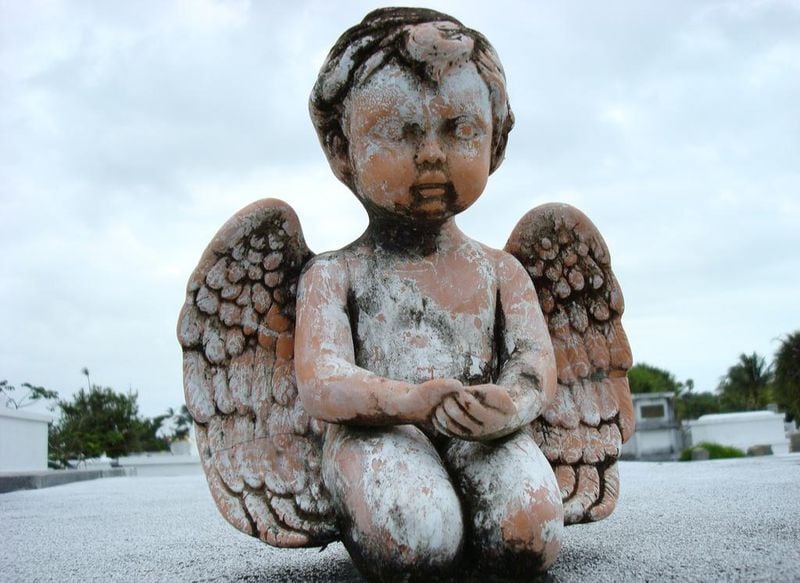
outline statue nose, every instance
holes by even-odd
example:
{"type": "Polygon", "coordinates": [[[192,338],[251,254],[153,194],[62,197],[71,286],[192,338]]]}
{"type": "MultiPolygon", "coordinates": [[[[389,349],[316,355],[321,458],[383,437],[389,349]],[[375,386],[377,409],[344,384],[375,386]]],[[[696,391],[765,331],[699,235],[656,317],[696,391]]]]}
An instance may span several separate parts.
{"type": "Polygon", "coordinates": [[[440,163],[446,160],[446,156],[441,144],[439,137],[432,132],[428,132],[423,138],[420,143],[416,153],[415,160],[418,165],[434,163],[440,163]]]}

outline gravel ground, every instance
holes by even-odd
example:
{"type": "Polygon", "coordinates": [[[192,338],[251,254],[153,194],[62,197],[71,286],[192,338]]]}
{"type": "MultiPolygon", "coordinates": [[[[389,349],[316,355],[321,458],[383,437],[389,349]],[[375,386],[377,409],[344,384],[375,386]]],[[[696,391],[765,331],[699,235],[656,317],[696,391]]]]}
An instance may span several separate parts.
{"type": "MultiPolygon", "coordinates": [[[[343,547],[337,543],[324,550],[276,550],[235,531],[218,514],[201,475],[163,478],[113,478],[0,495],[0,581],[360,581],[343,547]]],[[[563,552],[547,578],[552,581],[800,581],[800,453],[783,456],[685,463],[621,463],[622,497],[614,514],[604,522],[567,528],[563,552]]]]}

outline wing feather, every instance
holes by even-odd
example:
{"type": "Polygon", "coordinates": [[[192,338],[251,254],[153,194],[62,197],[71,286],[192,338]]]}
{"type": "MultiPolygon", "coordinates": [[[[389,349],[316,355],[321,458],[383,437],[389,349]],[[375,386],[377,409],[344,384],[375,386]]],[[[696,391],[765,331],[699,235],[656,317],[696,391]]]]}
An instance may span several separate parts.
{"type": "Polygon", "coordinates": [[[581,423],[585,426],[598,427],[600,423],[600,417],[597,390],[595,384],[588,380],[588,371],[582,376],[579,381],[572,385],[573,400],[579,411],[581,423]]]}
{"type": "Polygon", "coordinates": [[[581,424],[581,439],[583,447],[582,460],[585,464],[595,465],[605,460],[605,450],[604,445],[601,440],[601,433],[594,427],[581,424]]]}
{"type": "Polygon", "coordinates": [[[178,326],[178,335],[181,345],[186,347],[195,348],[199,347],[203,333],[202,320],[196,305],[186,305],[181,313],[178,326]]]}
{"type": "Polygon", "coordinates": [[[189,280],[186,301],[178,321],[178,338],[184,353],[184,386],[187,406],[196,423],[199,447],[212,496],[223,515],[237,528],[276,546],[317,546],[335,540],[338,535],[329,496],[322,483],[320,471],[322,423],[309,417],[298,401],[293,357],[296,281],[303,266],[312,255],[305,244],[297,217],[287,204],[270,198],[251,204],[231,218],[213,238],[189,280]]]}
{"type": "Polygon", "coordinates": [[[629,383],[626,377],[609,378],[609,383],[618,406],[619,413],[619,419],[618,423],[623,442],[626,442],[633,434],[635,430],[635,416],[632,401],[630,395],[629,383]]]}
{"type": "Polygon", "coordinates": [[[212,378],[212,383],[214,399],[215,404],[218,411],[224,414],[229,414],[235,412],[235,404],[231,396],[226,373],[224,369],[218,367],[212,378]]]}
{"type": "Polygon", "coordinates": [[[588,512],[590,521],[596,521],[607,517],[614,511],[619,494],[619,477],[617,465],[615,463],[604,472],[603,487],[603,491],[599,496],[600,502],[591,507],[588,512]]]}
{"type": "Polygon", "coordinates": [[[561,465],[556,467],[555,471],[556,477],[560,487],[560,492],[563,500],[571,497],[575,489],[577,479],[575,473],[573,466],[561,465]]]}
{"type": "Polygon", "coordinates": [[[309,546],[309,537],[303,533],[293,531],[286,525],[280,522],[270,506],[268,497],[247,493],[243,498],[248,511],[254,518],[257,528],[257,536],[269,545],[284,547],[298,547],[309,546]]]}
{"type": "Polygon", "coordinates": [[[559,382],[557,392],[552,403],[543,413],[544,418],[549,424],[561,428],[576,429],[580,423],[578,411],[573,399],[572,393],[568,386],[559,382]]]}
{"type": "Polygon", "coordinates": [[[592,384],[596,389],[596,403],[601,420],[606,421],[612,420],[619,412],[619,408],[616,397],[612,388],[610,379],[604,379],[592,384]]]}
{"type": "Polygon", "coordinates": [[[206,473],[211,494],[214,500],[227,520],[234,526],[247,534],[256,535],[256,531],[251,517],[247,510],[242,498],[230,492],[221,478],[211,458],[206,431],[204,425],[196,425],[196,437],[202,464],[206,473]]]}
{"type": "Polygon", "coordinates": [[[249,349],[229,363],[228,374],[228,384],[230,391],[232,401],[238,414],[243,416],[248,414],[251,410],[252,403],[250,397],[255,362],[253,349],[249,349]]]}
{"type": "Polygon", "coordinates": [[[631,436],[635,428],[632,404],[626,374],[632,363],[630,347],[621,323],[624,304],[621,288],[611,268],[607,246],[594,225],[578,210],[564,204],[549,204],[533,209],[519,221],[505,248],[519,260],[531,275],[552,340],[558,372],[557,395],[533,426],[533,434],[553,468],[562,490],[567,524],[604,518],[613,510],[620,485],[616,465],[622,442],[631,436]]]}
{"type": "Polygon", "coordinates": [[[599,497],[601,489],[599,473],[596,467],[591,465],[581,465],[578,470],[577,483],[576,487],[572,496],[564,502],[564,509],[565,523],[570,524],[576,523],[584,521],[587,514],[590,509],[596,502],[599,497]]]}
{"type": "Polygon", "coordinates": [[[206,423],[216,412],[213,401],[213,387],[209,372],[210,367],[200,352],[195,351],[184,352],[183,363],[183,374],[187,408],[197,423],[206,423]]]}

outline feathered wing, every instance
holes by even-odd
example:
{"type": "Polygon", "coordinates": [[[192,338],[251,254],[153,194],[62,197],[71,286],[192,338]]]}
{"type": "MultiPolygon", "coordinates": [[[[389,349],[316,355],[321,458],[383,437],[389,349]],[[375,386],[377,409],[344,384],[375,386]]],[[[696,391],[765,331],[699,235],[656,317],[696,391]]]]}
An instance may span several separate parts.
{"type": "Polygon", "coordinates": [[[275,546],[292,547],[323,545],[337,537],[332,508],[320,476],[322,422],[309,417],[298,401],[293,357],[296,287],[301,269],[312,255],[305,243],[298,219],[289,205],[273,198],[255,202],[232,217],[213,238],[188,282],[186,299],[178,323],[178,337],[183,349],[184,390],[187,406],[195,421],[198,448],[212,495],[224,517],[240,530],[275,546]]]}
{"type": "Polygon", "coordinates": [[[626,373],[632,363],[631,350],[620,320],[624,307],[621,290],[611,268],[608,249],[598,230],[583,213],[566,204],[546,204],[531,210],[519,222],[512,233],[505,248],[526,267],[534,283],[554,347],[558,372],[558,390],[553,402],[532,425],[534,437],[553,468],[560,486],[567,524],[599,520],[613,512],[619,492],[617,463],[622,444],[633,434],[635,421],[626,373]]]}

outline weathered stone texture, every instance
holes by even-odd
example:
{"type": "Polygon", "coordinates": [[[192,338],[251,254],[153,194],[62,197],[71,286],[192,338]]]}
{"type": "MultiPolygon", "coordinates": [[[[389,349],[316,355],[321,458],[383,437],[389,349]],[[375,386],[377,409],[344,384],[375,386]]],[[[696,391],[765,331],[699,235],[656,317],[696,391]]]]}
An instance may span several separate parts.
{"type": "Polygon", "coordinates": [[[306,247],[297,217],[287,204],[271,198],[254,203],[231,218],[211,241],[189,281],[177,333],[184,352],[184,385],[187,405],[196,422],[198,445],[211,492],[221,512],[238,529],[277,547],[317,546],[341,538],[359,570],[372,581],[430,580],[468,571],[489,579],[521,579],[546,570],[558,558],[564,525],[601,519],[612,513],[620,491],[617,465],[621,444],[635,431],[627,374],[632,354],[621,321],[624,304],[605,243],[590,219],[568,205],[544,205],[525,214],[501,252],[471,239],[459,230],[453,218],[479,199],[491,173],[501,165],[512,120],[501,62],[484,37],[447,15],[424,9],[395,8],[375,11],[341,37],[326,60],[310,99],[311,116],[334,174],[352,190],[366,208],[370,225],[362,237],[340,250],[314,256],[306,247]]]}

